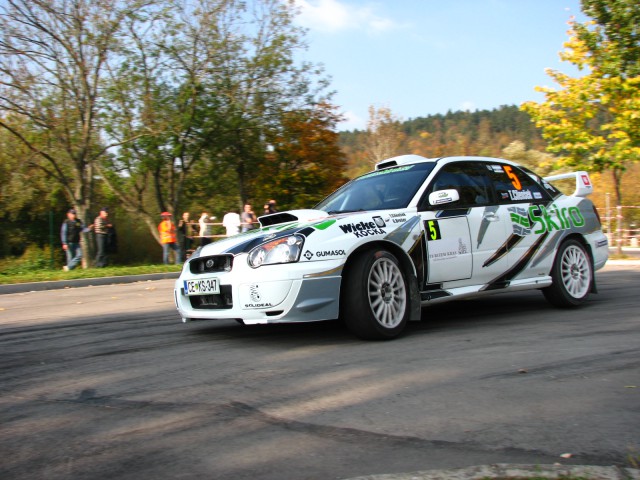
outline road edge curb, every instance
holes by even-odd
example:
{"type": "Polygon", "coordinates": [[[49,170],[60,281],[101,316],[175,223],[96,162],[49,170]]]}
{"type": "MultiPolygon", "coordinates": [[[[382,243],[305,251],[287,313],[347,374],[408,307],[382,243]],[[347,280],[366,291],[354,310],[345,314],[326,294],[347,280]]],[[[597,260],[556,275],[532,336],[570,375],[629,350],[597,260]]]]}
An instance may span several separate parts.
{"type": "Polygon", "coordinates": [[[640,480],[640,470],[633,468],[625,468],[614,466],[566,465],[532,465],[510,464],[493,464],[476,466],[458,469],[421,471],[406,473],[373,475],[354,477],[347,480],[468,480],[526,478],[530,477],[556,479],[571,477],[605,480],[640,480]]]}
{"type": "Polygon", "coordinates": [[[0,295],[7,294],[24,293],[36,291],[40,291],[62,289],[79,287],[107,285],[131,283],[146,281],[169,279],[177,279],[181,272],[164,272],[166,273],[145,274],[137,275],[117,276],[93,278],[68,280],[49,281],[0,285],[0,295]]]}

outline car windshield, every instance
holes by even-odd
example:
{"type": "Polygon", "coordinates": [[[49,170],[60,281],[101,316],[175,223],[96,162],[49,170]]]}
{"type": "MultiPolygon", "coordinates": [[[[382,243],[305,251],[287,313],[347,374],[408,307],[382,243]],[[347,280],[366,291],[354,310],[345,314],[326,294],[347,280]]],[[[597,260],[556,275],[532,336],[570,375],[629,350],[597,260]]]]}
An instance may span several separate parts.
{"type": "Polygon", "coordinates": [[[377,210],[396,209],[407,207],[409,203],[434,167],[436,163],[420,163],[409,165],[392,167],[370,173],[353,180],[342,187],[314,207],[332,214],[345,212],[377,210]]]}

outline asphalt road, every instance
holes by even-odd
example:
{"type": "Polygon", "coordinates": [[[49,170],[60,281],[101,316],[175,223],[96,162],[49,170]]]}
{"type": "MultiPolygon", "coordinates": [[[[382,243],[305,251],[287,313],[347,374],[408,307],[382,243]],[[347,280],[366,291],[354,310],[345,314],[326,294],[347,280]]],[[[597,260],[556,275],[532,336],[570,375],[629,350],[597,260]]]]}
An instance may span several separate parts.
{"type": "Polygon", "coordinates": [[[411,324],[405,337],[389,342],[364,342],[356,339],[336,322],[301,325],[244,327],[233,322],[181,324],[172,304],[172,280],[6,295],[0,296],[0,479],[196,479],[342,479],[362,475],[460,467],[492,463],[628,465],[628,455],[640,455],[640,267],[611,266],[597,273],[600,292],[579,310],[558,310],[549,306],[539,292],[516,293],[431,307],[423,311],[423,322],[411,324]]]}

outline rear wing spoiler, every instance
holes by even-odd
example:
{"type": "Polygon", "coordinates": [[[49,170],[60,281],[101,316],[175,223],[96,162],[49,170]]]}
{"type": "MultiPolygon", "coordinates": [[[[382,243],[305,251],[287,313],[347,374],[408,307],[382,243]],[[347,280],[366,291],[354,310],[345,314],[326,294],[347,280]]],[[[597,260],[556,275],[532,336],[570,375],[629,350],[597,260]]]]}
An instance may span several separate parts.
{"type": "Polygon", "coordinates": [[[548,182],[553,182],[553,181],[566,179],[575,178],[576,188],[572,196],[579,197],[585,197],[589,195],[593,192],[593,187],[589,176],[586,171],[576,171],[578,172],[567,173],[544,177],[544,180],[548,182]]]}

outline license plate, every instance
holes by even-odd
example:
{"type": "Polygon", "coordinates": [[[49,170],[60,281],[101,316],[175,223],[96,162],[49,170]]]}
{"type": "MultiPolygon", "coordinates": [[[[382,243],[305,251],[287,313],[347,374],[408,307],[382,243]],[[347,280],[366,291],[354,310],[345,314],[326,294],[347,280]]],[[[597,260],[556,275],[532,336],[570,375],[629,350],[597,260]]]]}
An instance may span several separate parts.
{"type": "Polygon", "coordinates": [[[186,280],[184,282],[184,290],[186,295],[191,296],[198,295],[219,294],[220,292],[219,282],[217,278],[208,278],[210,279],[186,280]]]}

